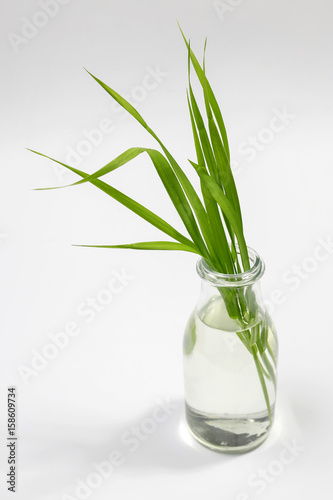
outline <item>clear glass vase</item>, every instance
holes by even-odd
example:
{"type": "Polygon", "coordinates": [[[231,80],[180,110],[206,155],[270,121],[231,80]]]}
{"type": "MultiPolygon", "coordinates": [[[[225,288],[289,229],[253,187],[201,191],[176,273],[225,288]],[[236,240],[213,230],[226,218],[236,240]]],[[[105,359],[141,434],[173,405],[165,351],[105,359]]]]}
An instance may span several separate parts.
{"type": "Polygon", "coordinates": [[[198,263],[197,270],[202,280],[201,292],[198,303],[187,324],[183,342],[186,416],[189,429],[195,438],[202,444],[217,451],[233,453],[250,451],[261,444],[267,437],[273,424],[276,393],[276,371],[278,347],[276,331],[262,299],[260,287],[260,279],[264,272],[264,263],[257,253],[248,248],[251,269],[245,272],[231,275],[218,273],[210,269],[202,258],[198,263]]]}

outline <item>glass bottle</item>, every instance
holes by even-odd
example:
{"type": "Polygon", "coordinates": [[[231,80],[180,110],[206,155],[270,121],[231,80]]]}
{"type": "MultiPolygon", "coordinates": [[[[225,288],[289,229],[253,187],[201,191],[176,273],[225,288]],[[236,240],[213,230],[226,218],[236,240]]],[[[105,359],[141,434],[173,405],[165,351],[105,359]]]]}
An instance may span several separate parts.
{"type": "Polygon", "coordinates": [[[222,274],[211,270],[203,259],[198,261],[197,270],[202,280],[201,293],[197,304],[186,326],[183,345],[186,415],[188,426],[195,439],[205,446],[218,451],[233,453],[250,451],[260,445],[267,437],[273,424],[276,393],[276,372],[278,345],[276,332],[261,295],[260,279],[264,272],[264,263],[255,251],[248,248],[251,266],[250,270],[237,274],[222,274]]]}

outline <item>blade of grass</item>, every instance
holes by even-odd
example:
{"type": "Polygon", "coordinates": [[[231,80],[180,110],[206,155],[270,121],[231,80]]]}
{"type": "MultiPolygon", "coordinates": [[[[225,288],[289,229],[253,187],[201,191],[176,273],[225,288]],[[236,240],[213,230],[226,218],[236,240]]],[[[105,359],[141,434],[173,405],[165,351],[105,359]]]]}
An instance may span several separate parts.
{"type": "MultiPolygon", "coordinates": [[[[127,162],[144,152],[149,155],[160,178],[173,204],[181,218],[187,230],[195,243],[200,247],[201,241],[201,237],[190,206],[177,177],[166,159],[159,151],[148,148],[132,148],[127,151],[100,169],[76,184],[86,182],[97,179],[122,166],[127,162]]],[[[203,245],[201,248],[202,253],[206,252],[203,245]]],[[[207,259],[210,256],[206,255],[207,259]]]]}
{"type": "MultiPolygon", "coordinates": [[[[223,141],[224,148],[228,159],[230,160],[230,154],[228,140],[226,130],[220,109],[217,102],[216,98],[208,81],[207,82],[207,87],[209,102],[211,103],[212,107],[223,141]]],[[[186,45],[190,54],[191,61],[201,84],[203,86],[205,83],[206,78],[203,71],[186,38],[178,22],[178,25],[186,45]]]]}
{"type": "MultiPolygon", "coordinates": [[[[214,244],[210,245],[206,239],[210,252],[214,257],[214,261],[219,263],[216,269],[222,272],[233,272],[232,262],[228,242],[226,238],[219,211],[218,206],[212,197],[209,191],[201,181],[201,189],[209,223],[211,236],[210,241],[214,244]],[[214,249],[220,249],[220,252],[214,249]],[[223,254],[224,260],[221,257],[223,254]]],[[[191,63],[190,58],[190,54],[188,51],[188,81],[190,96],[187,91],[187,99],[194,141],[197,157],[197,164],[206,169],[206,161],[209,172],[212,176],[217,178],[217,166],[210,146],[208,137],[201,114],[194,96],[191,85],[191,73],[190,69],[191,63]]]]}
{"type": "Polygon", "coordinates": [[[266,352],[262,352],[261,355],[262,361],[266,368],[273,383],[275,390],[277,385],[276,379],[276,376],[275,371],[268,358],[266,354],[266,352]]]}
{"type": "Polygon", "coordinates": [[[240,224],[237,212],[234,209],[230,201],[223,192],[221,188],[214,179],[209,176],[204,168],[200,167],[193,162],[191,162],[200,177],[204,182],[212,195],[221,208],[222,211],[228,219],[235,232],[239,246],[244,270],[248,270],[250,268],[250,264],[246,245],[241,224],[240,224]]]}
{"type": "MultiPolygon", "coordinates": [[[[192,105],[192,110],[199,136],[201,141],[201,145],[207,164],[211,176],[219,183],[221,183],[220,177],[218,173],[218,167],[206,128],[192,89],[191,85],[189,80],[190,101],[189,106],[192,105]]],[[[229,261],[235,262],[236,269],[232,268],[229,272],[240,271],[240,267],[237,258],[237,253],[235,250],[235,240],[234,233],[227,219],[224,216],[224,220],[231,239],[231,256],[229,261]]],[[[225,240],[225,234],[223,226],[221,221],[222,230],[220,231],[225,240]]]]}
{"type": "MultiPolygon", "coordinates": [[[[194,95],[190,85],[190,99],[192,107],[192,110],[198,132],[201,141],[201,145],[208,168],[210,174],[220,185],[220,178],[218,173],[218,169],[216,161],[209,137],[205,127],[204,121],[201,114],[199,109],[194,95]]],[[[229,233],[232,244],[234,247],[234,233],[227,219],[224,219],[229,233]]],[[[237,253],[234,252],[232,261],[237,253]]],[[[223,189],[223,186],[220,187],[223,189]]]]}
{"type": "Polygon", "coordinates": [[[210,174],[218,183],[219,179],[217,165],[205,126],[203,118],[201,114],[196,100],[191,85],[189,85],[189,104],[191,107],[194,119],[200,140],[202,151],[210,174]]]}
{"type": "Polygon", "coordinates": [[[127,150],[121,154],[94,173],[87,176],[87,177],[67,186],[59,186],[53,189],[73,186],[85,183],[98,178],[111,172],[126,164],[147,150],[144,148],[136,147],[132,147],[127,150]]]}
{"type": "Polygon", "coordinates": [[[208,86],[207,83],[208,81],[205,74],[205,54],[204,52],[203,71],[204,76],[203,91],[210,136],[219,175],[219,182],[227,197],[233,202],[235,209],[238,213],[241,224],[242,222],[242,218],[239,200],[229,160],[224,149],[224,147],[213,117],[209,100],[208,86]]]}
{"type": "Polygon", "coordinates": [[[256,346],[251,346],[251,348],[254,360],[257,370],[260,382],[262,388],[265,401],[268,413],[270,424],[272,424],[272,418],[271,409],[267,387],[265,379],[263,372],[263,369],[261,365],[260,360],[258,356],[258,351],[256,346]]]}
{"type": "Polygon", "coordinates": [[[146,129],[149,129],[148,125],[145,121],[141,115],[130,103],[114,90],[100,80],[91,73],[85,68],[84,68],[87,73],[108,93],[129,113],[146,129]]]}
{"type": "Polygon", "coordinates": [[[131,244],[109,245],[74,245],[72,246],[89,247],[99,248],[120,249],[126,249],[149,250],[166,250],[181,251],[185,251],[193,253],[200,254],[197,249],[196,249],[191,246],[180,243],[175,242],[163,241],[154,241],[150,242],[140,242],[131,244]]]}
{"type": "MultiPolygon", "coordinates": [[[[151,211],[142,205],[118,190],[104,182],[100,180],[92,180],[91,183],[98,188],[132,211],[155,227],[176,240],[195,249],[197,249],[193,242],[176,230],[168,223],[151,211]]],[[[90,176],[88,174],[72,167],[41,153],[30,149],[30,151],[38,155],[49,159],[59,164],[83,178],[90,176]]],[[[51,188],[41,188],[38,190],[47,190],[51,188]]]]}
{"type": "MultiPolygon", "coordinates": [[[[204,78],[203,81],[203,85],[204,99],[210,136],[210,140],[213,149],[218,171],[218,182],[226,195],[232,202],[238,214],[241,226],[242,224],[242,217],[238,195],[233,176],[230,165],[230,155],[227,155],[222,141],[215,124],[211,110],[211,103],[209,97],[209,92],[208,87],[209,83],[206,77],[205,68],[205,58],[207,42],[206,38],[204,47],[203,66],[202,70],[204,78]]],[[[229,221],[224,215],[224,220],[231,239],[231,257],[235,266],[234,271],[237,272],[241,272],[241,267],[238,258],[238,254],[236,250],[235,239],[235,234],[229,221]]],[[[223,122],[219,107],[216,101],[213,104],[220,115],[223,124],[223,122]]]]}
{"type": "MultiPolygon", "coordinates": [[[[210,129],[213,129],[214,141],[212,139],[214,152],[218,157],[218,164],[211,150],[211,148],[207,133],[204,138],[205,144],[210,147],[206,149],[213,166],[217,163],[217,167],[213,168],[217,168],[221,174],[221,181],[223,178],[224,184],[218,180],[225,192],[234,203],[238,211],[241,223],[242,225],[240,206],[234,181],[230,166],[230,156],[226,132],[221,112],[210,85],[206,77],[204,69],[202,69],[183,33],[179,25],[180,30],[188,48],[188,56],[191,61],[203,88],[207,114],[210,124],[210,129]],[[223,139],[223,144],[216,128],[215,123],[212,118],[210,105],[211,103],[215,117],[218,122],[221,134],[223,139]],[[215,129],[216,134],[214,134],[215,129]],[[224,158],[225,162],[223,163],[224,158]]],[[[240,272],[240,266],[237,259],[237,253],[235,249],[235,240],[233,231],[228,219],[224,218],[231,240],[231,248],[232,258],[236,266],[235,271],[240,272]]],[[[201,116],[201,128],[204,123],[201,116]]],[[[215,174],[215,180],[217,180],[215,174]]],[[[206,50],[206,41],[205,48],[206,50]]]]}
{"type": "Polygon", "coordinates": [[[191,208],[180,184],[170,165],[164,156],[157,150],[146,148],[131,148],[103,167],[87,177],[73,184],[74,185],[92,181],[101,177],[122,166],[140,154],[145,152],[149,155],[162,182],[172,202],[183,222],[194,243],[198,246],[207,259],[210,260],[209,254],[205,254],[206,250],[204,244],[200,247],[202,239],[192,212],[191,208]]]}
{"type": "MultiPolygon", "coordinates": [[[[155,150],[149,149],[147,151],[163,183],[168,194],[190,235],[197,248],[210,260],[210,256],[205,244],[202,244],[202,238],[192,212],[191,208],[180,184],[175,174],[166,158],[159,152],[155,150]]],[[[204,234],[206,234],[206,224],[203,228],[204,234]]]]}
{"type": "Polygon", "coordinates": [[[183,189],[186,196],[194,211],[200,227],[196,231],[197,235],[195,243],[202,251],[202,253],[208,255],[208,251],[200,231],[205,231],[205,227],[207,226],[207,215],[200,199],[191,183],[179,165],[155,133],[148,125],[135,108],[125,99],[99,79],[86,70],[105,91],[112,97],[142,125],[154,139],[158,142],[166,156],[183,189]]]}
{"type": "MultiPolygon", "coordinates": [[[[217,205],[216,202],[205,185],[201,181],[201,189],[207,213],[207,215],[211,230],[211,240],[215,243],[210,250],[220,265],[216,268],[222,272],[233,272],[232,260],[230,256],[230,249],[227,241],[217,205]],[[216,253],[215,248],[221,251],[216,253]],[[220,252],[224,259],[223,261],[220,256],[220,252]]],[[[188,104],[192,128],[193,135],[197,157],[198,164],[206,169],[204,156],[199,139],[198,132],[196,126],[193,112],[190,101],[188,96],[188,104]]]]}

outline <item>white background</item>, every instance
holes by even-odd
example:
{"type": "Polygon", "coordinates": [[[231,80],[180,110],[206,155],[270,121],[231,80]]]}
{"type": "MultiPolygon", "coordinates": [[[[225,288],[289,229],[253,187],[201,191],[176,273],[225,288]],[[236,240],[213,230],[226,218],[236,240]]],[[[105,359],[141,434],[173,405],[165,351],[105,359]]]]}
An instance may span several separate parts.
{"type": "MultiPolygon", "coordinates": [[[[77,482],[96,479],[93,463],[102,463],[117,449],[124,460],[87,498],[133,498],[158,499],[179,498],[233,500],[323,497],[330,494],[332,385],[331,279],[333,262],[332,248],[322,243],[333,237],[332,220],[332,6],[330,0],[302,1],[227,0],[217,3],[201,0],[79,0],[51,2],[1,0],[1,145],[0,244],[1,287],[0,496],[5,499],[14,497],[7,489],[6,387],[16,385],[18,404],[18,475],[16,499],[25,500],[49,500],[78,498],[77,482]],[[192,177],[186,158],[195,158],[186,103],[187,53],[175,19],[180,22],[199,58],[207,35],[207,72],[225,116],[243,213],[247,242],[265,259],[267,269],[262,287],[278,329],[280,341],[279,395],[275,427],[265,444],[250,454],[227,456],[207,450],[191,440],[184,429],[181,344],[183,328],[199,294],[200,282],[195,270],[196,257],[188,254],[73,248],[72,243],[110,244],[162,239],[162,234],[90,185],[38,193],[33,188],[69,184],[78,178],[24,149],[30,147],[63,161],[87,139],[86,135],[108,118],[113,125],[79,160],[78,168],[91,173],[129,147],[156,145],[132,118],[123,116],[112,104],[112,100],[84,70],[83,66],[135,102],[141,113],[192,177]],[[33,375],[22,377],[22,367],[32,369],[32,359],[50,343],[50,335],[63,332],[70,322],[78,326],[77,334],[33,375]],[[114,272],[131,276],[98,312],[82,315],[90,298],[103,297],[114,272]],[[175,407],[165,421],[152,428],[146,422],[157,410],[159,402],[169,400],[175,407]],[[135,425],[153,431],[144,434],[134,453],[121,439],[132,434],[135,425]],[[275,114],[286,114],[278,132],[267,131],[275,114]],[[248,143],[251,137],[259,141],[250,154],[248,143]],[[153,69],[163,75],[154,80],[148,76],[153,69]],[[295,446],[294,455],[283,450],[295,446]]],[[[141,157],[111,175],[108,180],[183,230],[148,158],[141,157]]]]}

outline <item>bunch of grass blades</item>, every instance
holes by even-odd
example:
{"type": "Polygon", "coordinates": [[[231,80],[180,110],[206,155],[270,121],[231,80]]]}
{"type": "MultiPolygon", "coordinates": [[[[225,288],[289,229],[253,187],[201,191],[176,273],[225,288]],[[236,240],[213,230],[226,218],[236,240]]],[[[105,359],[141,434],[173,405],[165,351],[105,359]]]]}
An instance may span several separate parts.
{"type": "MultiPolygon", "coordinates": [[[[175,250],[195,253],[202,257],[210,268],[215,272],[236,276],[250,269],[250,260],[244,236],[242,218],[239,200],[230,165],[230,154],[226,130],[220,109],[205,72],[205,44],[203,64],[199,63],[182,31],[181,32],[188,50],[188,85],[187,100],[196,154],[196,161],[188,160],[200,179],[201,194],[197,192],[178,163],[156,134],[132,105],[102,81],[88,72],[101,87],[145,129],[158,143],[160,150],[147,148],[130,148],[91,175],[36,151],[30,150],[59,164],[78,175],[82,179],[71,186],[89,182],[170,237],[171,241],[155,241],[116,245],[81,245],[102,248],[152,250],[175,250]],[[160,217],[133,199],[101,180],[103,176],[126,164],[142,153],[147,153],[187,231],[187,235],[182,234],[160,217]],[[191,84],[190,70],[192,66],[202,89],[206,118],[201,112],[191,84]]],[[[264,396],[270,422],[272,418],[270,401],[266,383],[267,378],[275,385],[275,357],[268,341],[269,320],[257,304],[256,297],[250,286],[245,289],[234,287],[219,289],[229,315],[239,326],[238,336],[254,361],[264,396]]],[[[195,343],[195,333],[192,338],[195,343]]]]}

